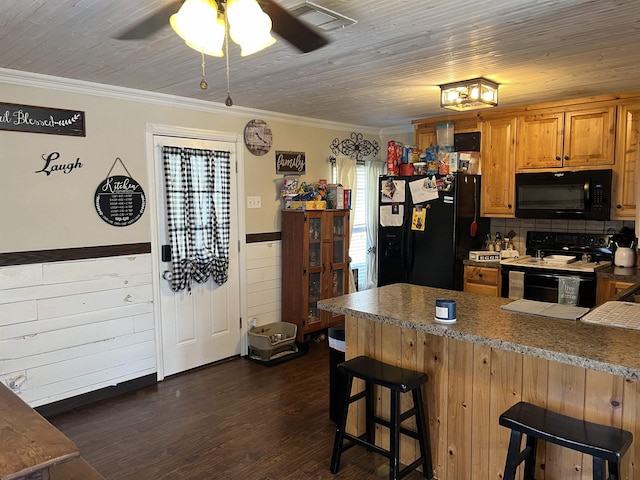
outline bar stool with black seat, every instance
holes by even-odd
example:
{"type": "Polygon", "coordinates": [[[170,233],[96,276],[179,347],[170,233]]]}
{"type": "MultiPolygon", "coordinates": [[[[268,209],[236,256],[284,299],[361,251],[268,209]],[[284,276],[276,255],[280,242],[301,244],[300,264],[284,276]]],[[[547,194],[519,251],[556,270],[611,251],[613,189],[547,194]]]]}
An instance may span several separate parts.
{"type": "Polygon", "coordinates": [[[389,458],[390,463],[389,480],[398,480],[422,465],[424,478],[433,478],[432,463],[428,428],[421,390],[421,386],[429,380],[426,374],[390,365],[366,356],[360,356],[339,364],[337,368],[346,375],[345,398],[341,417],[337,426],[331,462],[331,473],[338,473],[342,453],[356,444],[389,458]],[[365,400],[366,433],[356,436],[346,432],[346,427],[349,405],[364,398],[365,400]],[[400,434],[419,440],[420,457],[403,469],[400,463],[400,434]],[[390,388],[390,417],[388,421],[376,415],[374,409],[375,385],[390,388]],[[375,444],[375,423],[388,427],[390,431],[390,450],[383,449],[375,444]],[[412,392],[413,407],[404,412],[400,411],[400,393],[412,392]],[[352,395],[351,391],[354,377],[365,381],[365,390],[352,395]],[[401,424],[410,417],[415,417],[416,431],[405,428],[401,424]]]}
{"type": "Polygon", "coordinates": [[[534,480],[537,442],[538,439],[565,447],[593,457],[593,480],[620,480],[620,460],[633,441],[633,435],[628,431],[578,419],[524,402],[519,402],[503,413],[499,418],[499,424],[511,429],[511,433],[504,473],[503,480],[514,480],[518,465],[524,461],[524,473],[523,480],[534,480]],[[520,452],[522,434],[526,435],[526,447],[520,452]],[[605,461],[608,468],[608,476],[605,476],[605,461]]]}

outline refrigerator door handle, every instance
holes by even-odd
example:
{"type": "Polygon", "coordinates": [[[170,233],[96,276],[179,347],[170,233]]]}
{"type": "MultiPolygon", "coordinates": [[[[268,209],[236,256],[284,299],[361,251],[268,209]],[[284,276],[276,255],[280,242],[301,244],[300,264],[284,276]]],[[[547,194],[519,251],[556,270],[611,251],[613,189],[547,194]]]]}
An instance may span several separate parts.
{"type": "Polygon", "coordinates": [[[405,241],[403,246],[405,250],[405,272],[408,278],[413,269],[414,263],[414,235],[411,229],[405,230],[405,241]]]}

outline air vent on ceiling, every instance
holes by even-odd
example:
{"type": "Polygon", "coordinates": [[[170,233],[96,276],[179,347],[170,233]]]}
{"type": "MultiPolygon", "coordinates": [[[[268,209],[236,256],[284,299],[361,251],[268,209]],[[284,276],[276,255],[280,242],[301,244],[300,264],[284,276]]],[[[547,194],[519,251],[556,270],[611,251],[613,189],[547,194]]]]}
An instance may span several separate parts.
{"type": "Polygon", "coordinates": [[[305,1],[304,3],[293,7],[289,10],[291,14],[324,31],[330,31],[349,26],[357,23],[357,21],[309,1],[305,1]]]}

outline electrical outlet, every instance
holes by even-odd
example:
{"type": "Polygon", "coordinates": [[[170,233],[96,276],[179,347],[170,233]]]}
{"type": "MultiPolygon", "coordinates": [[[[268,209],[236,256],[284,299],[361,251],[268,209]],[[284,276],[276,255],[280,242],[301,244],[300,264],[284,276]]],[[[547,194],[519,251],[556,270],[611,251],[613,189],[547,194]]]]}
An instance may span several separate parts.
{"type": "Polygon", "coordinates": [[[255,317],[248,319],[248,325],[249,329],[255,328],[257,325],[257,320],[255,317]]]}
{"type": "Polygon", "coordinates": [[[247,208],[252,209],[257,209],[261,208],[261,197],[259,196],[248,196],[247,199],[247,208]]]}

